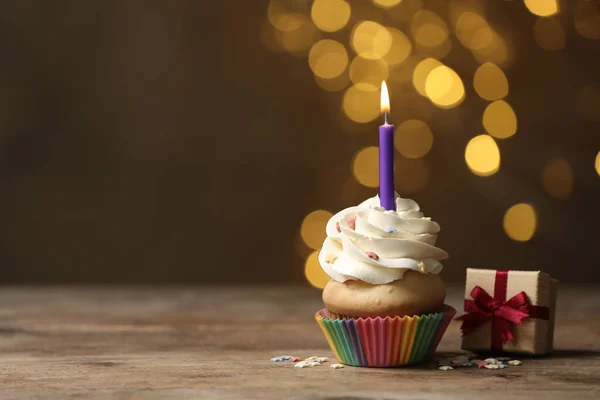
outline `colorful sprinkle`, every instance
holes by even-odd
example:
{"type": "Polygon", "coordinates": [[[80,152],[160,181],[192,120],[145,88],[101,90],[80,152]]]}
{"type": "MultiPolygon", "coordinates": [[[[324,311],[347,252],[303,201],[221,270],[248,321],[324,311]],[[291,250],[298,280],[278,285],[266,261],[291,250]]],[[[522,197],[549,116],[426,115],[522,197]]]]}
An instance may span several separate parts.
{"type": "Polygon", "coordinates": [[[338,233],[341,233],[341,229],[340,224],[339,222],[336,222],[336,229],[338,233]]]}
{"type": "Polygon", "coordinates": [[[508,366],[504,364],[500,363],[502,364],[497,364],[497,365],[499,368],[500,369],[508,368],[508,366]]]}
{"type": "Polygon", "coordinates": [[[488,358],[484,360],[486,362],[490,364],[496,365],[500,363],[500,361],[498,359],[494,358],[488,358]]]}
{"type": "Polygon", "coordinates": [[[321,363],[321,364],[328,361],[328,357],[319,357],[314,361],[321,363]]]}
{"type": "Polygon", "coordinates": [[[488,366],[490,364],[486,361],[481,361],[477,363],[477,367],[479,368],[483,368],[488,366]]]}
{"type": "Polygon", "coordinates": [[[311,367],[321,366],[322,364],[322,363],[315,361],[310,361],[309,363],[308,361],[308,366],[311,367]]]}
{"type": "Polygon", "coordinates": [[[394,228],[388,228],[383,230],[386,232],[389,233],[395,233],[398,231],[394,228]]]}
{"type": "Polygon", "coordinates": [[[445,365],[443,366],[441,366],[437,369],[441,370],[446,371],[455,369],[451,366],[445,365]]]}
{"type": "Polygon", "coordinates": [[[297,362],[301,360],[299,357],[292,357],[289,361],[293,362],[297,362]]]}
{"type": "Polygon", "coordinates": [[[496,364],[489,364],[484,366],[486,367],[484,368],[490,369],[494,369],[492,370],[499,369],[500,369],[500,366],[496,364]]]}
{"type": "Polygon", "coordinates": [[[319,358],[318,356],[311,356],[307,358],[303,361],[313,361],[319,358]]]}
{"type": "Polygon", "coordinates": [[[355,230],[356,224],[356,217],[351,218],[348,222],[348,226],[351,228],[349,229],[355,230]]]}
{"type": "Polygon", "coordinates": [[[473,365],[472,363],[468,362],[462,362],[464,363],[460,363],[459,366],[462,367],[472,367],[473,365]]]}
{"type": "Polygon", "coordinates": [[[430,221],[431,219],[431,217],[422,217],[423,220],[427,220],[430,221]]]}
{"type": "Polygon", "coordinates": [[[283,355],[284,356],[280,356],[271,358],[271,361],[276,362],[288,361],[289,360],[293,358],[293,356],[289,356],[283,355]]]}
{"type": "Polygon", "coordinates": [[[508,364],[512,366],[519,366],[523,363],[519,360],[510,360],[512,361],[508,361],[508,364]]]}
{"type": "Polygon", "coordinates": [[[344,365],[342,364],[337,363],[335,364],[331,364],[330,367],[334,369],[337,369],[344,368],[344,365]]]}
{"type": "Polygon", "coordinates": [[[379,261],[379,257],[376,253],[372,252],[368,251],[370,252],[366,252],[366,255],[370,258],[377,261],[378,259],[379,261]]]}
{"type": "Polygon", "coordinates": [[[294,367],[299,368],[305,368],[309,367],[309,363],[305,362],[306,361],[302,361],[297,363],[294,365],[294,367]]]}

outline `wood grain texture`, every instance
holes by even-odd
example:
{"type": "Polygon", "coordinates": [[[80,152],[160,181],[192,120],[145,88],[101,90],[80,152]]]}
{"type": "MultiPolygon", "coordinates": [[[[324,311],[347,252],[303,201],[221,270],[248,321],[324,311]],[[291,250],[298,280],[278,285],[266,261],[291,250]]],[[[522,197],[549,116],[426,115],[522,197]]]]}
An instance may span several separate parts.
{"type": "MultiPolygon", "coordinates": [[[[325,367],[297,369],[290,363],[272,363],[270,357],[286,354],[307,357],[313,355],[333,356],[312,315],[321,307],[320,292],[306,288],[264,286],[260,287],[178,287],[171,288],[93,287],[5,287],[0,292],[0,399],[247,399],[317,399],[321,400],[414,399],[516,398],[529,399],[598,398],[600,394],[600,299],[594,287],[562,287],[559,293],[554,356],[525,359],[523,366],[496,371],[468,368],[445,372],[430,366],[407,369],[373,369],[348,367],[338,370],[325,367]]],[[[459,325],[453,322],[438,349],[441,353],[460,351],[459,325]]],[[[449,290],[448,303],[458,308],[462,302],[462,287],[449,290]]]]}

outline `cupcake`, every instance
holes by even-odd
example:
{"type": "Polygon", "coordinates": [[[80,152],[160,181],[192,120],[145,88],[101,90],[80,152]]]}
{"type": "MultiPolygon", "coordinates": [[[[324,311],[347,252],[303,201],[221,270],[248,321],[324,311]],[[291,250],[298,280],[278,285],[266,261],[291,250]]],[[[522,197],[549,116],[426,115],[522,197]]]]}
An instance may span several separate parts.
{"type": "Polygon", "coordinates": [[[315,316],[337,358],[347,365],[376,367],[395,366],[422,362],[432,355],[456,310],[444,304],[446,289],[439,275],[443,267],[440,261],[449,256],[445,251],[435,246],[439,225],[423,214],[415,201],[395,196],[396,211],[385,210],[380,205],[378,196],[367,200],[358,206],[345,209],[332,217],[326,226],[327,236],[319,254],[319,262],[325,273],[331,278],[323,290],[324,309],[319,311],[315,316]]]}

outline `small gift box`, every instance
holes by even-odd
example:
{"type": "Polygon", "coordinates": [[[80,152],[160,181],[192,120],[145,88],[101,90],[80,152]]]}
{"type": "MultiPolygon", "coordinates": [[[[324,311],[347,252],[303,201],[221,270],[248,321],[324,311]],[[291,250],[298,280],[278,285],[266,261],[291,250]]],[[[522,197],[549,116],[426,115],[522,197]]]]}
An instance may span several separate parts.
{"type": "Polygon", "coordinates": [[[456,319],[462,320],[462,348],[473,351],[509,352],[533,354],[546,354],[552,352],[557,285],[557,281],[542,271],[511,271],[501,270],[467,269],[464,310],[466,314],[456,319]]]}

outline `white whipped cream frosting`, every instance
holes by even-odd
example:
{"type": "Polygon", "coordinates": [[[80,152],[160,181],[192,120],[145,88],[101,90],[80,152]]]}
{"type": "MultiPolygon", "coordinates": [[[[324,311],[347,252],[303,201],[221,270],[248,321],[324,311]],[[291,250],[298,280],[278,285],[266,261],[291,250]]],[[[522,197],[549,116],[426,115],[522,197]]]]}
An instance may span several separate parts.
{"type": "Polygon", "coordinates": [[[372,284],[385,284],[401,279],[407,270],[413,270],[425,273],[438,274],[443,268],[440,260],[446,259],[448,255],[445,251],[435,246],[439,225],[429,218],[425,218],[417,203],[410,199],[401,198],[396,194],[396,211],[389,211],[381,208],[378,195],[369,199],[357,206],[348,208],[334,215],[328,222],[326,229],[327,236],[318,257],[321,267],[330,278],[336,281],[359,280],[372,284]]]}

